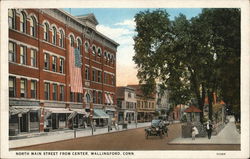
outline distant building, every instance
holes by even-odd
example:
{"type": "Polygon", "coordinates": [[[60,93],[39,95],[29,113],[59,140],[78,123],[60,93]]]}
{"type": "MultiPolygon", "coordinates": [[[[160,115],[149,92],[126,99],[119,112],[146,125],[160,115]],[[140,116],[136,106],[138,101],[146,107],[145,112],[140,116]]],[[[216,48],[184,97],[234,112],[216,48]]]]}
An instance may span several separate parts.
{"type": "Polygon", "coordinates": [[[157,110],[160,116],[164,116],[168,117],[166,115],[170,107],[169,100],[169,91],[165,89],[165,90],[162,89],[159,83],[158,85],[157,83],[156,88],[156,112],[157,110]]]}
{"type": "Polygon", "coordinates": [[[134,88],[128,87],[117,87],[116,91],[117,103],[118,118],[118,122],[120,123],[129,122],[127,123],[136,122],[136,96],[134,88]]]}
{"type": "Polygon", "coordinates": [[[147,98],[144,96],[142,91],[140,85],[128,85],[128,87],[131,87],[135,89],[136,98],[137,102],[137,121],[140,122],[146,122],[150,121],[154,118],[156,109],[155,94],[154,92],[152,93],[150,97],[147,98]]]}
{"type": "Polygon", "coordinates": [[[50,130],[57,130],[67,128],[80,127],[84,127],[84,122],[89,123],[89,119],[95,119],[98,125],[106,125],[108,119],[114,119],[117,117],[116,110],[116,99],[115,95],[116,85],[116,52],[119,44],[97,31],[96,26],[98,23],[94,15],[91,14],[75,17],[60,9],[9,9],[8,13],[9,33],[9,48],[8,52],[9,60],[9,108],[10,112],[9,123],[10,134],[14,135],[19,133],[26,132],[50,130]]]}

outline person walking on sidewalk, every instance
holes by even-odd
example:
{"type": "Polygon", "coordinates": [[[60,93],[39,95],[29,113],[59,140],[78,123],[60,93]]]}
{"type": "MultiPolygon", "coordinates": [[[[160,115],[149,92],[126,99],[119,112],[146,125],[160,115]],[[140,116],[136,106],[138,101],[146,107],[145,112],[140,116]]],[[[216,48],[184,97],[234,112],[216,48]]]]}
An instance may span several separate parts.
{"type": "Polygon", "coordinates": [[[211,139],[212,131],[212,127],[213,127],[210,120],[208,122],[207,120],[206,131],[207,129],[208,139],[211,139]]]}

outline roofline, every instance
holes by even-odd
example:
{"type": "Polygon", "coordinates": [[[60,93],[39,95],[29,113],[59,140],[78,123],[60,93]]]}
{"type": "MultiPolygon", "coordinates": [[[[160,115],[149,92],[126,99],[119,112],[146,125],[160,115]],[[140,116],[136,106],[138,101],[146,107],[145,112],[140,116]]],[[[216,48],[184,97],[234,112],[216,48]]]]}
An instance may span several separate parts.
{"type": "MultiPolygon", "coordinates": [[[[77,16],[74,16],[63,10],[64,9],[54,8],[57,10],[61,12],[67,16],[68,16],[73,19],[77,22],[86,27],[89,27],[87,26],[82,22],[75,17],[77,16]]],[[[106,39],[110,42],[114,44],[114,46],[115,44],[117,48],[120,44],[116,42],[110,38],[105,35],[101,33],[95,29],[95,32],[99,35],[106,39]]]]}

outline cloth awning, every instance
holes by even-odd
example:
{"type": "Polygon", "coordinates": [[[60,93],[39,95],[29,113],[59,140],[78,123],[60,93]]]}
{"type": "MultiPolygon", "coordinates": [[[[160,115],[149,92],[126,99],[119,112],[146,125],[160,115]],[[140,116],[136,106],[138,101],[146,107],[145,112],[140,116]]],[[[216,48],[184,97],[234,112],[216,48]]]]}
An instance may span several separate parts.
{"type": "Polygon", "coordinates": [[[35,107],[31,106],[11,106],[9,109],[10,115],[23,114],[24,114],[32,110],[39,110],[40,108],[41,107],[33,106],[35,107]]]}
{"type": "Polygon", "coordinates": [[[108,97],[110,101],[111,106],[113,103],[112,97],[111,97],[109,93],[108,97]]]}
{"type": "Polygon", "coordinates": [[[201,110],[194,106],[190,106],[190,107],[183,111],[188,113],[197,112],[203,112],[201,110]]]}
{"type": "Polygon", "coordinates": [[[107,94],[105,94],[105,103],[110,104],[110,102],[109,98],[107,94]]]}
{"type": "Polygon", "coordinates": [[[89,115],[90,114],[86,112],[85,109],[71,109],[76,112],[78,113],[76,114],[82,114],[88,117],[89,115]]]}
{"type": "Polygon", "coordinates": [[[94,114],[93,118],[95,119],[102,118],[109,118],[109,115],[105,113],[102,109],[94,109],[94,114]]]}
{"type": "Polygon", "coordinates": [[[45,108],[45,112],[46,111],[53,113],[73,113],[73,111],[68,109],[62,108],[45,108]]]}
{"type": "Polygon", "coordinates": [[[73,118],[78,114],[76,113],[78,112],[74,111],[68,116],[68,120],[69,120],[73,118]]]}

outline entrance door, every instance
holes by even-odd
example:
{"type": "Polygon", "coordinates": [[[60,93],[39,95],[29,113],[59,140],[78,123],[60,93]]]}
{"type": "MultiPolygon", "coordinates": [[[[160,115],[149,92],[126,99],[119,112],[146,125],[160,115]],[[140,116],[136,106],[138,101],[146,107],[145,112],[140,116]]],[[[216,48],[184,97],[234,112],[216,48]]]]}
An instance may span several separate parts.
{"type": "Polygon", "coordinates": [[[27,113],[23,114],[22,115],[20,118],[20,123],[19,124],[20,128],[20,132],[28,132],[28,122],[27,113]]]}
{"type": "Polygon", "coordinates": [[[52,115],[52,129],[57,129],[58,128],[57,125],[57,116],[54,112],[52,115]]]}

